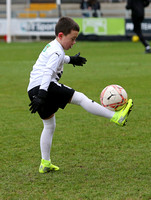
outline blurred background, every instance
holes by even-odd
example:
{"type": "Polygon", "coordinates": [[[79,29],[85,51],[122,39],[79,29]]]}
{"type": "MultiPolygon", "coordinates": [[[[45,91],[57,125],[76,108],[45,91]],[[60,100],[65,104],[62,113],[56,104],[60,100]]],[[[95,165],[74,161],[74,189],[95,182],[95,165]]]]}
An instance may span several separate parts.
{"type": "MultiPolygon", "coordinates": [[[[74,18],[80,26],[81,31],[79,35],[79,40],[128,40],[132,37],[133,33],[133,25],[130,18],[131,12],[125,9],[126,4],[126,0],[56,0],[58,1],[52,0],[0,0],[0,41],[7,41],[9,42],[21,40],[35,40],[50,39],[50,37],[54,37],[54,27],[58,20],[62,16],[68,16],[74,18]]],[[[145,19],[142,24],[142,28],[145,35],[149,40],[151,36],[151,3],[145,10],[145,19]]]]}

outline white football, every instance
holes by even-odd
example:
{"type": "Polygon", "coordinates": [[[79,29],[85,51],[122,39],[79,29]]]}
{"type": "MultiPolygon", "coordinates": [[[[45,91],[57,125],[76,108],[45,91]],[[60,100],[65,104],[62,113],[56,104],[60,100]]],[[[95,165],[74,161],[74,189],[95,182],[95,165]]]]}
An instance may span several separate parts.
{"type": "Polygon", "coordinates": [[[110,110],[114,111],[118,111],[123,108],[125,104],[126,104],[128,100],[128,96],[127,93],[123,87],[119,85],[110,85],[106,87],[105,87],[101,93],[100,98],[100,99],[102,106],[103,106],[110,110]]]}

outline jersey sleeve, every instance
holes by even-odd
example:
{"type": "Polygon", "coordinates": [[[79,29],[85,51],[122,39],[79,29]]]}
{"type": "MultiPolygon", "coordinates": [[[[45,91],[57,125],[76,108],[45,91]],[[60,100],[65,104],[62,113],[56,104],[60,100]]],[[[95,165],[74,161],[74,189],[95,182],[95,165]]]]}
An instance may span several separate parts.
{"type": "Polygon", "coordinates": [[[65,55],[64,58],[64,63],[68,64],[70,60],[70,57],[67,55],[65,55]]]}

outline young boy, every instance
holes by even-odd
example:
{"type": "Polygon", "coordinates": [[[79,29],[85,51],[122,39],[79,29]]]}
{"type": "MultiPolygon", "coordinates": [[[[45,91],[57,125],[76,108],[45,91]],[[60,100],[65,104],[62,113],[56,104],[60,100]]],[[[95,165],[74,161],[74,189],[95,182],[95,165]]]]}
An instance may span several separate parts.
{"type": "Polygon", "coordinates": [[[31,72],[30,77],[30,81],[28,87],[28,93],[31,103],[29,104],[31,113],[39,112],[38,113],[43,122],[44,127],[41,136],[40,140],[41,156],[42,156],[41,163],[39,169],[39,173],[46,173],[52,170],[56,171],[60,168],[51,163],[50,156],[50,152],[52,143],[53,133],[54,133],[56,124],[55,119],[55,112],[60,108],[64,109],[67,103],[79,105],[83,107],[87,111],[95,115],[101,116],[109,119],[113,122],[121,126],[125,125],[128,116],[133,104],[132,100],[130,98],[124,109],[116,113],[107,109],[103,107],[99,104],[93,101],[88,98],[82,93],[78,92],[73,89],[66,86],[58,82],[61,77],[63,73],[63,64],[67,63],[79,66],[83,66],[87,61],[84,57],[80,57],[80,53],[73,56],[69,56],[65,55],[64,50],[70,49],[76,43],[76,39],[79,32],[79,28],[78,24],[68,17],[62,17],[56,25],[55,30],[56,38],[45,47],[39,56],[31,72]]]}

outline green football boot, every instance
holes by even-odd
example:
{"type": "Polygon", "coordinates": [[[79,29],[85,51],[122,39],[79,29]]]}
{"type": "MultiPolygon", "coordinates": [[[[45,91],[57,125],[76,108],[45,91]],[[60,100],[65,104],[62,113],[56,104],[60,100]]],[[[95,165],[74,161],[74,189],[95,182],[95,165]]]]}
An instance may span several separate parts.
{"type": "Polygon", "coordinates": [[[51,161],[46,160],[42,159],[41,162],[39,169],[39,173],[47,173],[51,171],[58,171],[59,169],[59,167],[52,164],[51,165],[51,161]]]}
{"type": "Polygon", "coordinates": [[[125,107],[120,110],[121,111],[116,111],[114,115],[113,116],[110,121],[115,123],[119,125],[120,126],[124,126],[126,124],[129,113],[132,111],[133,103],[132,99],[129,99],[125,107]]]}

